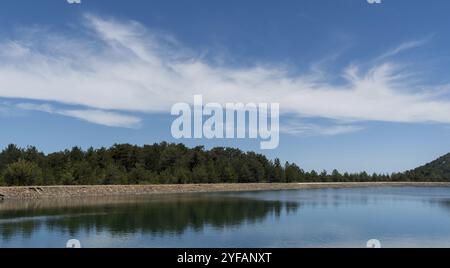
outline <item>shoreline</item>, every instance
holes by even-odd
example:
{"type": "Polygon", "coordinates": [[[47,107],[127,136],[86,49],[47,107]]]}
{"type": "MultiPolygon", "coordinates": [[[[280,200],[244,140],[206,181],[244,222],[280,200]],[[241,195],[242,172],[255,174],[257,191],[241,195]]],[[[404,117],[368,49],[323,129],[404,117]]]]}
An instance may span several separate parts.
{"type": "Polygon", "coordinates": [[[283,190],[310,189],[341,188],[378,187],[450,187],[450,182],[336,182],[328,183],[272,183],[232,184],[196,184],[174,185],[112,185],[90,186],[31,186],[9,187],[0,187],[0,200],[21,200],[44,199],[76,198],[83,197],[133,196],[140,195],[168,194],[187,193],[205,193],[228,192],[262,191],[283,190]]]}

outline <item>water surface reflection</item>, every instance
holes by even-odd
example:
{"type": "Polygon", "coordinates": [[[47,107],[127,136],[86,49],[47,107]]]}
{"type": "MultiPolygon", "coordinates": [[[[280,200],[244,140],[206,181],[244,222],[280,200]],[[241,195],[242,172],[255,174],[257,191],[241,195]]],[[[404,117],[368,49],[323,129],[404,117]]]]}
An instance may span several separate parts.
{"type": "Polygon", "coordinates": [[[364,247],[368,239],[381,239],[383,247],[450,247],[450,188],[400,187],[381,187],[374,188],[326,189],[230,193],[163,195],[61,200],[47,200],[20,202],[10,201],[0,202],[0,247],[63,247],[68,239],[75,238],[81,240],[84,247],[268,247],[364,247]]]}

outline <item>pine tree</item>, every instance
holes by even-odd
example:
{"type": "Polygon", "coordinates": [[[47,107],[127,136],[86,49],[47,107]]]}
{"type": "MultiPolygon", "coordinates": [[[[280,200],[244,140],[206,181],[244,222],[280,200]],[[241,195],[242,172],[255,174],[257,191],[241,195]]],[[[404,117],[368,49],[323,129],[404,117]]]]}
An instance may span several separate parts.
{"type": "Polygon", "coordinates": [[[18,161],[7,166],[4,175],[4,180],[7,185],[14,186],[23,186],[38,185],[42,185],[42,170],[34,163],[24,160],[18,160],[18,161]]]}

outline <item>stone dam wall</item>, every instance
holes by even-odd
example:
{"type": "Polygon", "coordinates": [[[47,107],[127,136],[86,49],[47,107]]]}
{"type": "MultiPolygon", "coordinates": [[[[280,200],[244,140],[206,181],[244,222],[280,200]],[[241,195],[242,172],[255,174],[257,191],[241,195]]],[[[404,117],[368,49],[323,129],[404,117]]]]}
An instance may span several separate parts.
{"type": "Polygon", "coordinates": [[[247,191],[278,190],[301,189],[328,188],[370,187],[399,187],[403,186],[418,187],[450,187],[450,183],[402,183],[377,182],[373,183],[276,183],[272,184],[268,183],[246,184],[203,184],[181,185],[137,185],[85,186],[40,186],[18,187],[0,187],[0,199],[25,199],[64,198],[85,197],[108,196],[135,195],[161,194],[182,193],[230,192],[247,191]]]}

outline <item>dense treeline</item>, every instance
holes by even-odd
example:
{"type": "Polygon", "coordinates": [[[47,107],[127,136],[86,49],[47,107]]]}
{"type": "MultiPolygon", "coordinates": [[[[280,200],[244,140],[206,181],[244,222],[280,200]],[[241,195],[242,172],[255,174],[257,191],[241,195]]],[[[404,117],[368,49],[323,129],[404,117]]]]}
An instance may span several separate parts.
{"type": "MultiPolygon", "coordinates": [[[[263,155],[231,148],[215,148],[207,151],[202,147],[189,148],[181,144],[176,144],[160,143],[162,144],[146,145],[141,147],[127,144],[118,144],[108,148],[95,149],[91,148],[85,151],[77,147],[67,150],[46,155],[34,147],[20,148],[15,145],[9,145],[0,154],[0,185],[15,186],[38,185],[96,185],[119,184],[178,184],[201,183],[244,183],[267,182],[271,183],[282,182],[333,182],[356,181],[408,181],[415,180],[412,173],[406,173],[387,175],[374,174],[370,175],[365,172],[355,174],[339,173],[336,169],[330,174],[325,171],[319,173],[315,171],[306,172],[294,163],[287,162],[282,164],[278,158],[273,161],[268,159],[263,155]]],[[[440,180],[444,178],[436,178],[429,180],[440,180]]]]}

